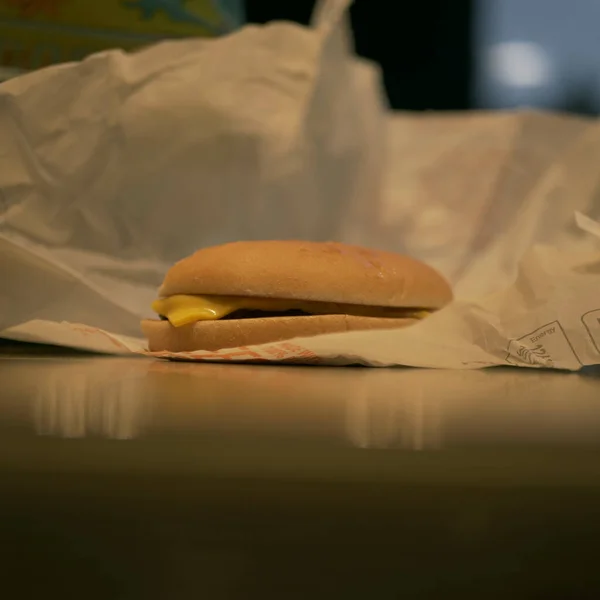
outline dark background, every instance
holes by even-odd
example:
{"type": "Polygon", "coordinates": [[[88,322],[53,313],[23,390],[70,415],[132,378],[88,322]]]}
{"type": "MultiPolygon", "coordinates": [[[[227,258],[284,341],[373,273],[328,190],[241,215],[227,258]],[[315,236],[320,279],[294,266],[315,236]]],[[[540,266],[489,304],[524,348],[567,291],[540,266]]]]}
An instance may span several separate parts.
{"type": "MultiPolygon", "coordinates": [[[[359,54],[380,63],[384,74],[385,85],[391,105],[395,108],[417,110],[435,109],[440,110],[463,110],[471,107],[470,83],[472,68],[471,29],[473,0],[440,0],[417,2],[386,0],[356,0],[351,9],[352,26],[354,30],[356,49],[359,54]]],[[[251,23],[263,23],[275,19],[286,19],[308,24],[314,4],[314,0],[246,0],[246,16],[251,23]]]]}
{"type": "MultiPolygon", "coordinates": [[[[381,64],[390,105],[395,109],[431,110],[502,109],[520,107],[530,107],[590,115],[600,113],[600,37],[597,32],[600,21],[600,0],[355,0],[351,12],[357,53],[381,64]]],[[[307,25],[315,2],[310,0],[246,0],[247,17],[250,22],[263,23],[273,19],[290,19],[307,25]]]]}
{"type": "MultiPolygon", "coordinates": [[[[357,53],[381,64],[390,103],[394,108],[418,110],[432,109],[459,110],[471,108],[470,85],[472,69],[471,27],[473,12],[473,0],[396,1],[392,0],[356,0],[351,9],[351,15],[357,53]]],[[[246,0],[246,11],[248,22],[263,23],[275,19],[286,19],[308,24],[314,4],[313,0],[246,0]]]]}

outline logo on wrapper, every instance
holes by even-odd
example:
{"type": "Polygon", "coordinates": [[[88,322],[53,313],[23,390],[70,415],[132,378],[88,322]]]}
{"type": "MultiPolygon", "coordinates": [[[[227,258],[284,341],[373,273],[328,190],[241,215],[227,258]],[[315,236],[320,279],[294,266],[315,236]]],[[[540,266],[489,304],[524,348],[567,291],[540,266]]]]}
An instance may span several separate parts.
{"type": "Polygon", "coordinates": [[[596,309],[584,314],[581,318],[582,322],[586,329],[597,352],[600,354],[600,309],[596,309]]]}
{"type": "Polygon", "coordinates": [[[510,340],[507,351],[506,362],[511,365],[539,368],[578,370],[582,365],[563,329],[558,321],[553,321],[519,338],[510,340]]]}

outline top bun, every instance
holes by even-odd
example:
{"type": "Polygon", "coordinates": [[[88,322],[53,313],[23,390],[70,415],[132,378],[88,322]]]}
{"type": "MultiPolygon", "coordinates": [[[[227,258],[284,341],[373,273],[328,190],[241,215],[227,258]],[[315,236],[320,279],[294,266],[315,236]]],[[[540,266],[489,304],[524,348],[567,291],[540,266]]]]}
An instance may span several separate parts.
{"type": "Polygon", "coordinates": [[[159,292],[161,297],[179,294],[240,296],[304,300],[375,306],[398,307],[440,308],[452,301],[452,292],[447,282],[434,269],[419,261],[403,255],[332,242],[280,241],[241,241],[202,249],[175,264],[167,273],[159,292]]]}

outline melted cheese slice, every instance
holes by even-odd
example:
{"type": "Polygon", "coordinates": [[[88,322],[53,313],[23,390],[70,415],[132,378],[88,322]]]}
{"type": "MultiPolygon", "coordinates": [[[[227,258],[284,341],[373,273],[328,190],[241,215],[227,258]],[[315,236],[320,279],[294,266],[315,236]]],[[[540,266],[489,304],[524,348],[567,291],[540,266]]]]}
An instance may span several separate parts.
{"type": "Polygon", "coordinates": [[[152,309],[159,315],[166,317],[173,326],[178,327],[200,321],[221,319],[238,310],[258,310],[268,312],[283,312],[291,310],[299,310],[311,314],[344,314],[358,316],[423,319],[428,315],[429,311],[409,308],[401,309],[320,302],[280,299],[226,296],[174,295],[169,297],[156,300],[152,305],[152,309]]]}

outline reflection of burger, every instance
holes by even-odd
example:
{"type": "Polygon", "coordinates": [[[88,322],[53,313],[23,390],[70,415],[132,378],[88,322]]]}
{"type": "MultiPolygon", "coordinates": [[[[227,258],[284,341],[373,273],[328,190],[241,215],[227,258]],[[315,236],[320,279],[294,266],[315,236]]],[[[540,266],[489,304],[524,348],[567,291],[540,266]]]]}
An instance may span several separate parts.
{"type": "Polygon", "coordinates": [[[312,369],[309,377],[305,369],[296,367],[262,368],[240,364],[234,369],[226,368],[230,365],[206,362],[199,369],[197,363],[183,362],[149,361],[148,388],[160,414],[159,428],[181,431],[194,429],[215,432],[231,432],[238,443],[245,433],[303,436],[343,435],[344,417],[348,400],[369,369],[312,369]]]}
{"type": "Polygon", "coordinates": [[[168,272],[160,290],[160,297],[152,306],[162,320],[146,320],[141,324],[151,351],[174,351],[213,350],[288,340],[294,338],[357,330],[400,328],[413,323],[450,302],[452,295],[449,285],[435,270],[420,262],[406,256],[341,244],[292,241],[257,241],[234,243],[203,249],[175,264],[168,272]]]}

